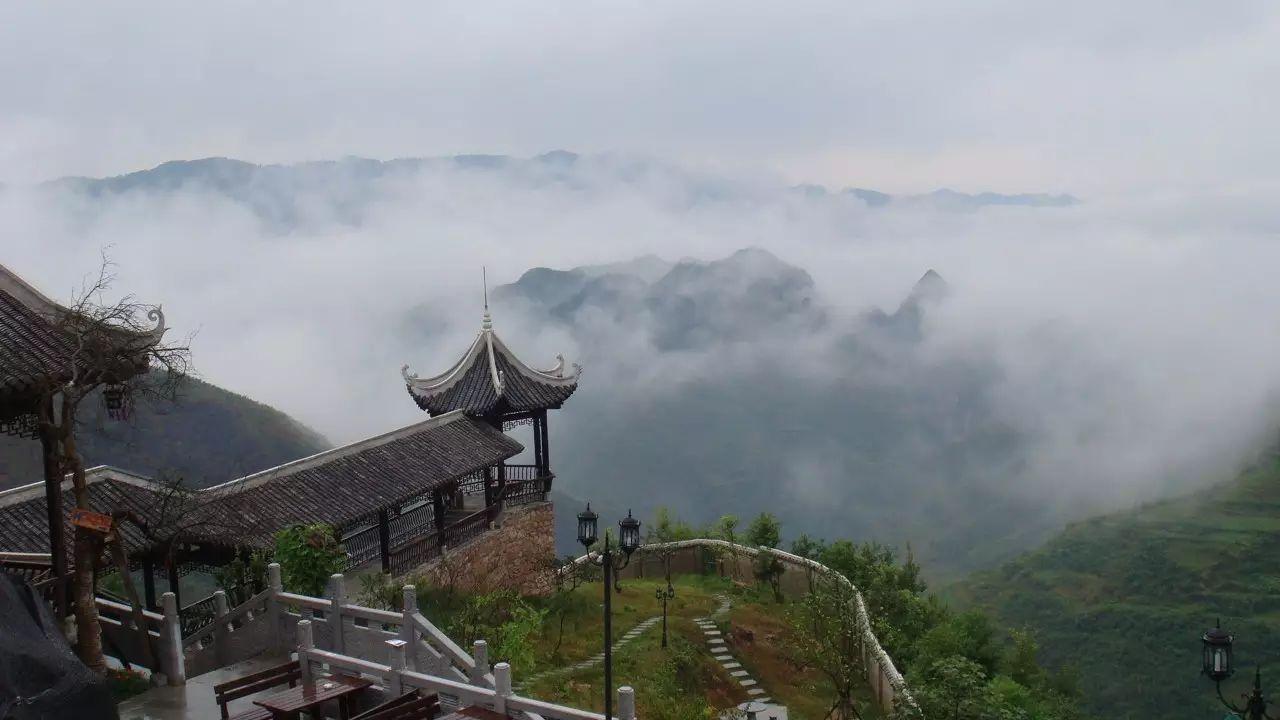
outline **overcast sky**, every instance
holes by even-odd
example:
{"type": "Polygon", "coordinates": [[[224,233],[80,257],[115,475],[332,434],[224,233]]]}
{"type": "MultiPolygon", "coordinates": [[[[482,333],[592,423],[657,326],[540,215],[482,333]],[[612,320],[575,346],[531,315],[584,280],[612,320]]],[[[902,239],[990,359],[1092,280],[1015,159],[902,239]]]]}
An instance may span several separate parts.
{"type": "Polygon", "coordinates": [[[0,10],[0,182],[26,183],[69,174],[106,175],[147,167],[169,159],[225,155],[266,163],[357,154],[382,158],[474,152],[532,154],[555,148],[650,155],[692,164],[779,172],[786,179],[914,192],[946,186],[967,190],[1074,192],[1083,195],[1272,185],[1280,165],[1280,3],[1153,0],[907,2],[565,2],[295,3],[6,3],[0,10]]]}

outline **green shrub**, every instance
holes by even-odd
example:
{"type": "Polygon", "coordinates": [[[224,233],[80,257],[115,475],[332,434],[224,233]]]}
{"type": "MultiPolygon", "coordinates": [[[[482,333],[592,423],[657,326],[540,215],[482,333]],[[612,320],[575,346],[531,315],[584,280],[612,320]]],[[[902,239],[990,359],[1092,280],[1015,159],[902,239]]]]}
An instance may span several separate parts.
{"type": "Polygon", "coordinates": [[[330,576],[343,570],[347,557],[332,527],[325,524],[297,525],[279,531],[275,537],[275,560],[280,564],[284,586],[288,591],[313,596],[322,596],[330,576]]]}

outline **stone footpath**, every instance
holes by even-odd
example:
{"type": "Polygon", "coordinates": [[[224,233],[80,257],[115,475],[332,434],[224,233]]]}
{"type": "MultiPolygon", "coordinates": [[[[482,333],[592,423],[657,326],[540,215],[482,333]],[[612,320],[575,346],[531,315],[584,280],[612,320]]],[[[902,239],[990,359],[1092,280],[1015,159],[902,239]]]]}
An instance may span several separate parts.
{"type": "MultiPolygon", "coordinates": [[[[604,654],[600,652],[584,661],[571,665],[536,673],[516,683],[516,687],[522,687],[530,683],[550,676],[569,673],[588,668],[603,662],[604,654]]],[[[641,622],[629,630],[612,644],[612,652],[616,653],[629,642],[662,620],[660,616],[653,616],[641,622]]]]}
{"type": "Polygon", "coordinates": [[[766,693],[733,656],[729,651],[721,632],[712,619],[725,616],[731,607],[731,600],[726,595],[716,595],[721,604],[709,617],[694,618],[694,622],[702,629],[707,639],[710,652],[723,668],[746,689],[751,700],[766,703],[773,702],[766,693]]]}

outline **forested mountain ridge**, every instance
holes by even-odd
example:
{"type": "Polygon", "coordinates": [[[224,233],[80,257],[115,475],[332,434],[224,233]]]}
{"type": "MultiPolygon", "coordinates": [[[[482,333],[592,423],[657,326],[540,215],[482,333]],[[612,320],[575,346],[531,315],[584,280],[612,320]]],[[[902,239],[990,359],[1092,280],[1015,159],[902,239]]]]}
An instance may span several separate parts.
{"type": "MultiPolygon", "coordinates": [[[[524,187],[556,185],[580,192],[607,183],[641,186],[658,180],[695,204],[750,199],[758,192],[757,186],[649,160],[555,150],[531,157],[476,154],[382,160],[358,157],[287,164],[259,164],[223,157],[168,161],[152,168],[109,177],[66,177],[43,184],[52,191],[67,191],[95,199],[131,194],[155,194],[211,192],[248,208],[266,225],[282,232],[320,219],[358,227],[388,193],[395,195],[395,183],[430,173],[462,173],[453,177],[494,175],[524,187]]],[[[892,206],[924,206],[949,212],[965,212],[993,206],[1016,206],[1040,208],[1066,207],[1080,203],[1074,196],[1036,193],[963,193],[944,188],[923,194],[896,195],[860,188],[830,190],[820,185],[780,186],[784,193],[818,202],[851,202],[873,208],[892,206]]]]}
{"type": "MultiPolygon", "coordinates": [[[[332,446],[324,437],[278,410],[195,378],[185,378],[181,383],[177,400],[140,400],[128,419],[117,421],[107,419],[98,395],[86,399],[81,407],[82,424],[77,435],[86,466],[105,464],[149,476],[181,477],[191,487],[205,487],[319,452],[332,446]]],[[[0,436],[0,490],[41,480],[40,443],[31,439],[0,436]]]]}
{"type": "Polygon", "coordinates": [[[933,572],[946,577],[1002,559],[1045,538],[1062,520],[1042,506],[1008,490],[1025,467],[1021,434],[992,409],[987,391],[998,371],[981,359],[938,362],[921,349],[928,318],[950,292],[941,274],[924,268],[919,283],[903,290],[903,302],[890,312],[872,308],[848,318],[833,313],[806,272],[761,249],[747,248],[717,260],[664,262],[652,257],[608,266],[529,270],[515,283],[494,289],[499,329],[532,327],[572,337],[585,370],[583,384],[553,424],[566,428],[556,446],[557,487],[576,496],[648,516],[660,504],[672,504],[697,524],[767,506],[789,526],[820,536],[842,535],[912,546],[933,572]],[[995,524],[985,520],[997,511],[1017,521],[995,524]]]}
{"type": "Polygon", "coordinates": [[[1233,481],[1186,497],[1163,501],[1073,524],[1043,546],[993,570],[980,572],[948,589],[955,604],[983,608],[1006,625],[1030,627],[1039,641],[1043,660],[1050,666],[1071,665],[1079,671],[1086,707],[1099,717],[1130,718],[1169,717],[1219,717],[1223,712],[1214,695],[1212,683],[1200,676],[1199,637],[1218,618],[1236,637],[1237,676],[1223,688],[1229,699],[1244,691],[1255,664],[1263,667],[1264,684],[1280,679],[1280,483],[1280,457],[1270,453],[1233,481]]]}

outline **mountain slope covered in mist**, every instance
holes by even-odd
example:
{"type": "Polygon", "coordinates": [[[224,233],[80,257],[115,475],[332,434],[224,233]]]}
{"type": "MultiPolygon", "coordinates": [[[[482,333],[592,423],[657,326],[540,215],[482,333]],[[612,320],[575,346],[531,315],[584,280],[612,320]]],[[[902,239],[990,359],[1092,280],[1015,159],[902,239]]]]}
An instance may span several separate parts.
{"type": "MultiPolygon", "coordinates": [[[[678,190],[693,203],[751,199],[757,188],[721,177],[691,172],[648,160],[585,155],[559,150],[528,158],[499,155],[470,155],[382,160],[354,157],[333,161],[315,161],[286,165],[263,165],[221,157],[166,162],[153,168],[105,178],[69,177],[45,184],[50,189],[73,192],[97,199],[119,195],[211,192],[248,207],[265,224],[280,231],[315,222],[317,217],[349,225],[360,225],[386,196],[390,185],[423,172],[493,175],[523,187],[555,185],[584,192],[606,181],[639,186],[657,183],[678,190]]],[[[970,194],[943,188],[926,194],[897,196],[861,188],[832,191],[817,185],[803,185],[793,189],[802,197],[836,202],[846,199],[875,208],[891,205],[925,206],[943,210],[966,211],[991,206],[1062,207],[1079,203],[1073,196],[1036,193],[1005,194],[990,192],[970,194]]]]}
{"type": "Polygon", "coordinates": [[[747,248],[719,261],[671,263],[659,277],[646,279],[626,270],[630,264],[559,271],[539,267],[492,293],[507,314],[498,320],[514,324],[510,309],[569,333],[583,353],[584,383],[553,423],[569,426],[553,450],[561,487],[569,493],[648,515],[661,504],[696,522],[766,509],[778,514],[790,535],[843,536],[913,544],[927,565],[947,574],[992,562],[1035,542],[1062,519],[1009,487],[1019,479],[1025,447],[1019,431],[1002,420],[984,395],[997,370],[986,362],[936,361],[921,348],[928,312],[947,299],[947,284],[939,274],[929,270],[892,313],[874,309],[852,319],[837,319],[826,309],[807,273],[762,250],[747,248]]]}
{"type": "Polygon", "coordinates": [[[1229,698],[1245,690],[1255,665],[1262,665],[1264,681],[1280,674],[1280,523],[1280,457],[1272,454],[1235,480],[1192,495],[1075,523],[1038,549],[994,569],[979,573],[951,588],[950,593],[960,605],[981,607],[1009,626],[1027,626],[1036,632],[1042,659],[1050,665],[1072,665],[1079,671],[1085,706],[1101,718],[1218,717],[1223,711],[1214,696],[1212,683],[1200,675],[1199,636],[1221,617],[1222,627],[1235,634],[1238,675],[1223,688],[1229,698]]]}
{"type": "MultiPolygon", "coordinates": [[[[193,488],[207,486],[318,452],[331,446],[325,438],[280,411],[208,383],[190,378],[183,381],[178,401],[140,402],[126,421],[107,420],[99,397],[86,398],[81,411],[82,426],[78,434],[79,446],[87,466],[106,464],[150,476],[180,477],[193,488]]],[[[42,479],[40,447],[36,440],[0,436],[0,490],[42,479]]]]}

